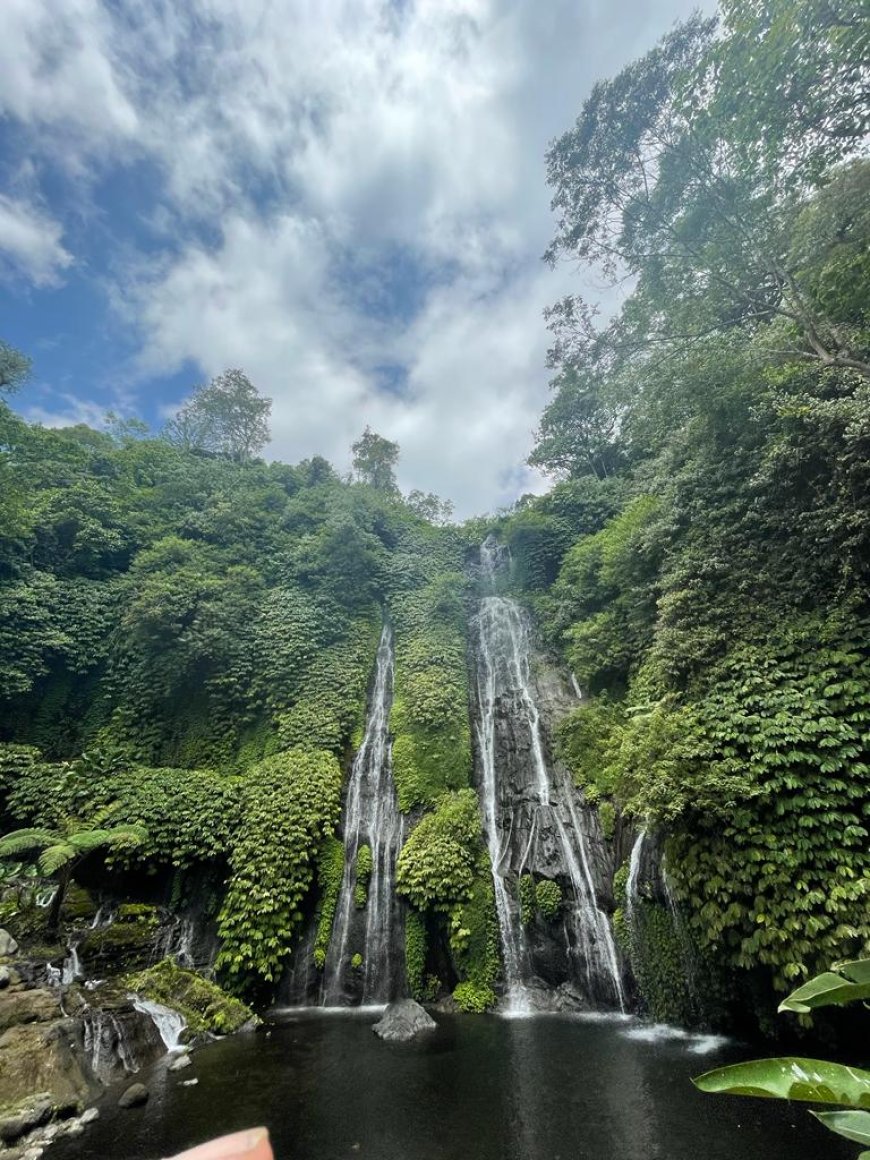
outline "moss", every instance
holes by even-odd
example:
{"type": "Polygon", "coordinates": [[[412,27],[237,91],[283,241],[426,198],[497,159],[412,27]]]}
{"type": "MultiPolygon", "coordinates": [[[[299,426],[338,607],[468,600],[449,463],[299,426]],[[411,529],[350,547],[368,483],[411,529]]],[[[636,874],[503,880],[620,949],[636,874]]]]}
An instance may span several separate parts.
{"type": "Polygon", "coordinates": [[[63,904],[63,916],[66,921],[73,922],[81,921],[93,918],[97,911],[97,907],[88,891],[74,882],[69,884],[63,904]]]}
{"type": "Polygon", "coordinates": [[[603,836],[609,840],[613,838],[615,829],[616,817],[616,809],[612,802],[608,799],[602,799],[598,806],[598,812],[600,824],[603,836]]]}
{"type": "Polygon", "coordinates": [[[351,957],[351,968],[358,971],[362,969],[364,961],[361,953],[357,952],[351,957]]]}
{"type": "Polygon", "coordinates": [[[366,906],[368,894],[368,885],[373,866],[371,849],[367,844],[363,844],[358,848],[356,860],[356,878],[354,896],[355,905],[360,909],[366,906]]]}
{"type": "MultiPolygon", "coordinates": [[[[158,920],[147,914],[139,918],[118,919],[110,925],[87,931],[79,946],[79,953],[85,962],[97,960],[109,965],[113,972],[134,970],[145,966],[152,957],[158,920]]],[[[144,908],[149,912],[154,908],[144,908]]]]}
{"type": "Polygon", "coordinates": [[[320,898],[317,913],[317,930],[313,957],[316,968],[321,970],[325,965],[335,912],[343,878],[345,851],[343,843],[335,837],[328,837],[321,845],[318,857],[317,876],[320,898]]]}
{"type": "Polygon", "coordinates": [[[166,959],[154,966],[126,980],[130,988],[146,998],[172,1008],[184,1017],[191,1032],[197,1033],[231,1034],[256,1017],[245,1004],[221,990],[217,985],[194,972],[180,967],[170,959],[166,959]]]}
{"type": "Polygon", "coordinates": [[[545,920],[552,921],[557,918],[562,908],[563,899],[561,887],[556,881],[549,879],[544,879],[536,884],[536,894],[538,911],[545,920]]]}
{"type": "Polygon", "coordinates": [[[492,988],[499,976],[501,968],[500,936],[491,876],[487,859],[483,855],[478,862],[473,886],[468,900],[454,908],[450,918],[451,933],[450,944],[456,969],[462,983],[470,986],[481,1000],[486,997],[485,1008],[471,1007],[462,1009],[484,1009],[496,1002],[492,988]]]}
{"type": "Polygon", "coordinates": [[[152,929],[156,928],[161,921],[156,907],[147,904],[133,903],[126,903],[119,906],[115,913],[115,923],[126,924],[134,923],[147,926],[152,929]]]}
{"type": "Polygon", "coordinates": [[[424,997],[425,986],[424,981],[427,953],[427,934],[425,920],[418,911],[411,909],[407,915],[405,927],[405,943],[406,975],[409,989],[412,997],[419,1001],[424,997]]]}
{"type": "Polygon", "coordinates": [[[518,890],[521,922],[526,925],[532,922],[535,916],[537,908],[536,889],[535,879],[530,873],[520,876],[518,883],[518,890]]]}
{"type": "Polygon", "coordinates": [[[484,1013],[495,1005],[496,997],[492,989],[484,985],[469,981],[458,983],[453,992],[454,1000],[461,1011],[469,1013],[484,1013]]]}

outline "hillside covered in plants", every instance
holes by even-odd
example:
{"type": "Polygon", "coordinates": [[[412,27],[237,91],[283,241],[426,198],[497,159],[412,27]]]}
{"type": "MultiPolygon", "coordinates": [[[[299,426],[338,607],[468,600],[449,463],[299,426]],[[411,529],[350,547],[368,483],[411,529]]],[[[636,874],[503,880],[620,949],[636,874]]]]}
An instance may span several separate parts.
{"type": "MultiPolygon", "coordinates": [[[[214,933],[216,978],[260,1006],[273,1000],[298,951],[322,972],[337,924],[373,906],[373,846],[361,841],[350,870],[340,824],[358,754],[387,740],[398,814],[394,892],[404,910],[404,981],[418,999],[451,996],[464,1011],[492,1008],[505,981],[505,910],[520,912],[518,945],[544,947],[584,905],[598,932],[584,953],[606,958],[615,1004],[639,1003],[656,1016],[699,1021],[680,1001],[687,942],[721,1015],[737,1005],[761,1017],[772,997],[833,962],[868,953],[870,869],[870,164],[867,160],[866,39],[846,4],[726,2],[719,24],[694,17],[616,77],[600,84],[547,157],[557,228],[547,259],[580,262],[610,283],[609,312],[574,294],[551,308],[553,389],[530,462],[549,478],[549,491],[458,527],[439,498],[396,488],[397,445],[366,428],[347,479],[320,457],[293,466],[263,459],[270,405],[239,370],[198,389],[161,434],[112,418],[104,428],[43,429],[0,402],[0,804],[5,845],[4,926],[26,934],[46,959],[62,957],[78,888],[135,909],[88,939],[127,970],[166,914],[195,912],[214,933]],[[481,807],[488,742],[481,722],[520,706],[530,722],[529,738],[498,743],[570,772],[580,805],[549,822],[569,860],[581,807],[594,856],[586,897],[570,899],[566,872],[511,867],[511,900],[501,900],[496,842],[487,846],[481,807]],[[581,690],[549,740],[530,698],[547,690],[548,663],[581,690]],[[629,856],[645,834],[657,845],[661,882],[632,897],[629,856]],[[490,535],[504,568],[485,640],[479,548],[490,535]],[[380,735],[371,724],[378,650],[389,639],[391,668],[380,684],[380,735]],[[509,664],[494,652],[497,631],[514,647],[512,700],[497,683],[509,664]],[[35,903],[43,877],[57,885],[50,908],[35,903]],[[628,904],[647,910],[643,925],[629,920],[628,904]],[[771,99],[773,75],[789,96],[771,99]]],[[[0,386],[11,396],[29,373],[26,357],[0,347],[0,386]]]]}

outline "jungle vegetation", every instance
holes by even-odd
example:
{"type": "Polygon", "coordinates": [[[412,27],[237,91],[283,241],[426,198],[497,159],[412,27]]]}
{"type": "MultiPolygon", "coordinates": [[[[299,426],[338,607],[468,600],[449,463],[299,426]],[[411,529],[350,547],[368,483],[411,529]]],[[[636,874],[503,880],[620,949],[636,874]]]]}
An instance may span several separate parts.
{"type": "MultiPolygon", "coordinates": [[[[666,834],[666,858],[696,942],[730,973],[785,992],[829,964],[870,954],[870,187],[867,23],[847,0],[723,0],[718,19],[691,18],[616,77],[598,84],[574,124],[547,153],[556,229],[546,259],[590,266],[613,287],[609,312],[575,293],[550,309],[552,387],[530,462],[552,477],[552,489],[497,515],[451,526],[448,502],[396,487],[397,445],[367,428],[353,447],[354,476],[343,478],[319,456],[293,466],[258,458],[268,438],[269,401],[236,369],[201,387],[158,436],[134,421],[51,430],[27,423],[0,400],[0,801],[4,831],[26,828],[63,841],[116,828],[138,840],[104,844],[108,869],[173,874],[208,866],[225,886],[218,903],[224,977],[242,992],[266,994],[286,963],[303,918],[318,907],[317,955],[324,956],[342,861],[336,837],[343,772],[361,731],[366,692],[384,614],[395,626],[394,772],[400,804],[414,823],[398,867],[398,888],[412,908],[407,930],[408,974],[416,994],[428,993],[432,939],[450,945],[461,1003],[474,1010],[490,1003],[499,965],[490,880],[471,781],[465,605],[467,552],[493,529],[511,545],[514,589],[532,609],[544,640],[573,670],[588,697],[562,727],[561,750],[612,832],[616,810],[666,834]]],[[[0,342],[0,395],[18,390],[29,372],[28,358],[0,342]]]]}

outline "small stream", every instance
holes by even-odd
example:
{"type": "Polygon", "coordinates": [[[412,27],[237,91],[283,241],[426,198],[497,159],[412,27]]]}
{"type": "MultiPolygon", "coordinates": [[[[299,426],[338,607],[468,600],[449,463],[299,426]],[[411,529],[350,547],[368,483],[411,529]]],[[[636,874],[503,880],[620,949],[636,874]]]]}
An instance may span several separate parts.
{"type": "Polygon", "coordinates": [[[152,1094],[144,1108],[117,1110],[117,1088],[103,1099],[100,1118],[81,1138],[52,1145],[49,1160],[157,1160],[213,1136],[262,1123],[269,1126],[278,1160],[544,1160],[818,1160],[854,1160],[855,1147],[828,1134],[801,1105],[702,1095],[691,1086],[690,1077],[724,1063],[747,1058],[747,1048],[619,1017],[543,1016],[518,1019],[439,1016],[438,1030],[410,1045],[382,1043],[369,1029],[376,1016],[369,1010],[328,1014],[316,1010],[287,1012],[272,1026],[210,1045],[194,1053],[194,1066],[173,1074],[163,1060],[139,1075],[152,1094]]]}

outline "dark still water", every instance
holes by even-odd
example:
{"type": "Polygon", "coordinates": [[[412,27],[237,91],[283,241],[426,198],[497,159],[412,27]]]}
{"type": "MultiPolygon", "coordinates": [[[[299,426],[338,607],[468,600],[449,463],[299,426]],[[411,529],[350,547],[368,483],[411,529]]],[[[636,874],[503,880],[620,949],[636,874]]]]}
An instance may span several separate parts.
{"type": "Polygon", "coordinates": [[[269,1126],[278,1160],[356,1160],[544,1160],[853,1160],[858,1148],[825,1132],[801,1105],[701,1095],[688,1079],[717,1065],[748,1057],[745,1049],[688,1038],[665,1038],[641,1024],[555,1016],[522,1020],[440,1016],[438,1030],[410,1045],[383,1044],[369,1029],[375,1016],[368,1014],[290,1014],[270,1028],[210,1045],[193,1054],[193,1066],[171,1074],[163,1061],[141,1075],[152,1096],[145,1107],[124,1112],[114,1107],[117,1091],[104,1098],[100,1119],[80,1139],[55,1144],[47,1154],[49,1160],[147,1160],[168,1155],[218,1134],[260,1124],[269,1126]]]}

